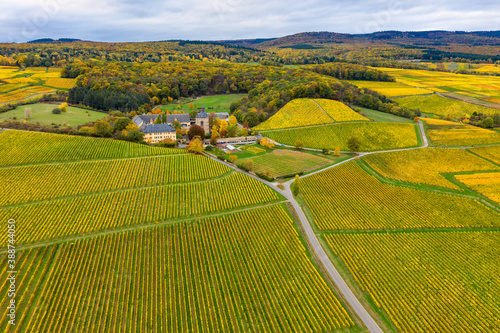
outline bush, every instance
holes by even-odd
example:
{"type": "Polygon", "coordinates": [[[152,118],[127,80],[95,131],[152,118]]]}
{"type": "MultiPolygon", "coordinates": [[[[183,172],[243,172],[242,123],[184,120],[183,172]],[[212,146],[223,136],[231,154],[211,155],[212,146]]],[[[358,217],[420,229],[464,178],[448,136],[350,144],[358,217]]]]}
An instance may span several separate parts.
{"type": "Polygon", "coordinates": [[[167,138],[157,143],[156,145],[160,147],[175,148],[178,144],[179,143],[175,140],[169,139],[171,138],[167,138]]]}
{"type": "Polygon", "coordinates": [[[53,114],[61,114],[62,111],[61,110],[58,106],[56,109],[55,107],[52,111],[53,114]]]}
{"type": "Polygon", "coordinates": [[[261,173],[256,173],[257,176],[261,178],[270,182],[272,182],[276,179],[273,177],[269,177],[271,176],[261,173]]]}
{"type": "Polygon", "coordinates": [[[482,121],[482,127],[487,128],[493,128],[494,124],[494,122],[493,118],[489,117],[488,117],[482,121]]]}
{"type": "Polygon", "coordinates": [[[226,155],[224,154],[222,154],[218,156],[218,160],[219,159],[223,161],[226,161],[226,155]]]}
{"type": "Polygon", "coordinates": [[[301,142],[303,141],[297,140],[295,142],[295,148],[299,150],[303,148],[304,146],[305,145],[301,142]]]}
{"type": "Polygon", "coordinates": [[[211,146],[207,146],[205,149],[205,151],[213,151],[213,147],[211,146]]]}
{"type": "Polygon", "coordinates": [[[246,160],[244,161],[243,161],[237,165],[239,168],[244,170],[247,171],[247,172],[252,170],[254,166],[254,162],[251,160],[246,160]]]}
{"type": "Polygon", "coordinates": [[[322,151],[324,155],[330,155],[330,150],[326,148],[323,148],[322,151]]]}
{"type": "Polygon", "coordinates": [[[228,159],[228,161],[234,164],[238,158],[238,156],[236,155],[230,155],[228,159]]]}

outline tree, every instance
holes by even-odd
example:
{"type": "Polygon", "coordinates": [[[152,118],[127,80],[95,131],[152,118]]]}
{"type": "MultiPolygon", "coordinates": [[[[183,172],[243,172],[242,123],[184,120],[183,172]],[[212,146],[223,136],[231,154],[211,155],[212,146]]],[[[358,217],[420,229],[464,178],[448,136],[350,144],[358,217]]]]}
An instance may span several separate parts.
{"type": "Polygon", "coordinates": [[[228,159],[228,161],[234,164],[238,158],[238,156],[233,154],[234,155],[230,155],[228,159]]]}
{"type": "Polygon", "coordinates": [[[485,128],[493,128],[494,125],[494,121],[492,117],[488,117],[482,121],[482,126],[485,128]]]}
{"type": "Polygon", "coordinates": [[[273,142],[272,143],[270,139],[266,138],[262,138],[260,141],[260,145],[261,145],[270,149],[274,147],[274,143],[273,142]]]}
{"type": "Polygon", "coordinates": [[[97,120],[94,126],[94,134],[101,137],[107,137],[111,136],[112,130],[111,126],[108,122],[101,120],[97,120]]]}
{"type": "Polygon", "coordinates": [[[220,122],[219,131],[220,133],[224,131],[224,132],[228,132],[227,131],[228,124],[226,120],[221,120],[220,122]]]}
{"type": "Polygon", "coordinates": [[[117,119],[116,119],[113,125],[113,132],[120,132],[125,129],[126,129],[129,124],[133,122],[128,118],[126,117],[121,117],[117,119]]]}
{"type": "Polygon", "coordinates": [[[244,117],[244,121],[248,124],[248,127],[252,127],[256,126],[259,122],[259,117],[257,112],[252,110],[253,111],[249,111],[244,117]]]}
{"type": "Polygon", "coordinates": [[[237,133],[238,129],[237,125],[229,125],[227,129],[227,137],[235,137],[237,133]]]}
{"type": "Polygon", "coordinates": [[[154,122],[154,124],[161,124],[162,122],[162,116],[160,113],[156,118],[154,122]]]}
{"type": "Polygon", "coordinates": [[[303,141],[297,140],[295,142],[295,148],[298,149],[302,149],[304,146],[305,145],[301,142],[303,141]]]}
{"type": "Polygon", "coordinates": [[[251,171],[253,168],[254,164],[253,160],[245,160],[238,164],[238,167],[246,171],[251,171]]]}
{"type": "Polygon", "coordinates": [[[128,133],[128,131],[137,130],[138,132],[139,128],[132,122],[130,122],[126,127],[125,129],[128,133]]]}
{"type": "Polygon", "coordinates": [[[179,129],[181,128],[181,124],[178,120],[174,120],[171,124],[175,129],[179,129]]]}
{"type": "Polygon", "coordinates": [[[52,111],[53,114],[61,114],[61,110],[58,106],[56,109],[55,107],[52,111]]]}
{"type": "Polygon", "coordinates": [[[238,122],[235,116],[230,116],[228,119],[229,124],[232,125],[237,125],[238,122]]]}
{"type": "Polygon", "coordinates": [[[212,136],[210,140],[210,144],[214,146],[218,145],[217,144],[217,136],[212,136]]]}
{"type": "Polygon", "coordinates": [[[68,105],[65,101],[64,103],[60,104],[59,108],[60,108],[62,112],[67,112],[67,109],[68,105]]]}
{"type": "Polygon", "coordinates": [[[144,133],[141,132],[137,130],[132,130],[127,132],[127,139],[130,141],[137,142],[139,143],[143,141],[144,137],[144,133]]]}
{"type": "Polygon", "coordinates": [[[205,136],[205,132],[203,128],[200,126],[195,124],[191,126],[188,132],[188,136],[191,141],[195,136],[202,138],[206,137],[205,136]]]}
{"type": "Polygon", "coordinates": [[[189,144],[186,148],[188,152],[189,152],[197,154],[202,153],[204,150],[204,148],[200,137],[195,137],[189,144]]]}
{"type": "Polygon", "coordinates": [[[246,128],[242,128],[239,133],[239,136],[245,137],[248,136],[248,129],[246,128]]]}
{"type": "Polygon", "coordinates": [[[299,175],[296,175],[295,178],[293,185],[293,195],[296,196],[298,195],[299,191],[299,175]]]}
{"type": "Polygon", "coordinates": [[[359,151],[361,145],[357,137],[350,137],[352,138],[348,139],[347,145],[349,149],[351,152],[355,152],[359,151]]]}
{"type": "Polygon", "coordinates": [[[334,156],[339,157],[340,157],[340,148],[338,147],[335,148],[334,156]]]}

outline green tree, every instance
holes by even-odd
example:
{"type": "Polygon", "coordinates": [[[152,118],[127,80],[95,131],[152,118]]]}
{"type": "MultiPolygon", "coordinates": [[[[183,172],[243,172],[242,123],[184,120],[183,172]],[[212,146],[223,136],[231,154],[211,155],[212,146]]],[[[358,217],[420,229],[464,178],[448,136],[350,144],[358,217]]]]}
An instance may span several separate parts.
{"type": "Polygon", "coordinates": [[[138,142],[138,143],[143,142],[144,135],[145,134],[135,129],[127,132],[127,138],[129,141],[138,142]]]}
{"type": "Polygon", "coordinates": [[[300,187],[299,180],[299,175],[296,175],[295,178],[293,185],[293,195],[296,196],[298,195],[299,191],[299,185],[300,187]]]}
{"type": "Polygon", "coordinates": [[[126,129],[129,124],[133,122],[128,118],[126,117],[121,117],[117,119],[116,119],[113,125],[113,132],[120,132],[125,129],[126,129]]]}
{"type": "Polygon", "coordinates": [[[257,112],[255,111],[249,111],[244,117],[244,121],[247,122],[249,127],[253,127],[257,125],[259,122],[259,117],[257,112]]]}
{"type": "Polygon", "coordinates": [[[175,129],[179,129],[181,128],[181,124],[178,120],[174,120],[171,124],[175,129]]]}
{"type": "Polygon", "coordinates": [[[112,133],[112,129],[110,124],[108,122],[101,120],[97,120],[94,126],[94,134],[101,137],[110,137],[112,133]]]}
{"type": "Polygon", "coordinates": [[[494,121],[492,117],[488,117],[482,121],[482,126],[485,128],[493,128],[494,125],[494,121]]]}
{"type": "Polygon", "coordinates": [[[360,150],[360,146],[361,146],[359,139],[356,137],[350,137],[352,138],[348,139],[347,145],[348,147],[351,152],[356,152],[360,150]]]}

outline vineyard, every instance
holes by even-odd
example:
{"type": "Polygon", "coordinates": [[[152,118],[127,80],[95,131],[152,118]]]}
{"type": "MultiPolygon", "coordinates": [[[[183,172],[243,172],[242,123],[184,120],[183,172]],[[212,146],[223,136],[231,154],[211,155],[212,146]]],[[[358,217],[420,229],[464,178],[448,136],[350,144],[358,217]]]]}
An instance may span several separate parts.
{"type": "Polygon", "coordinates": [[[361,88],[367,88],[375,91],[382,95],[389,97],[395,97],[406,96],[419,95],[432,94],[433,92],[425,89],[412,87],[405,84],[398,83],[394,82],[387,82],[365,81],[348,81],[352,84],[357,86],[361,88]]]}
{"type": "Polygon", "coordinates": [[[469,125],[442,120],[436,119],[420,118],[425,122],[427,134],[432,143],[437,146],[465,146],[470,145],[493,144],[500,143],[500,132],[490,130],[469,125]]]}
{"type": "Polygon", "coordinates": [[[245,151],[252,152],[250,153],[257,154],[263,153],[267,150],[254,146],[242,146],[241,149],[245,151]]]}
{"type": "Polygon", "coordinates": [[[293,146],[296,140],[300,140],[306,147],[320,149],[325,148],[334,149],[338,147],[342,150],[348,150],[347,141],[352,137],[357,137],[361,145],[361,151],[381,150],[414,147],[418,145],[417,134],[415,125],[402,123],[381,123],[358,122],[356,123],[350,123],[330,125],[325,125],[296,129],[289,129],[265,132],[261,133],[279,143],[293,146]]]}
{"type": "Polygon", "coordinates": [[[368,155],[363,158],[372,168],[385,177],[405,182],[430,185],[460,190],[460,187],[447,180],[440,174],[447,173],[452,173],[476,171],[500,170],[500,167],[493,164],[479,157],[477,157],[461,149],[424,148],[426,149],[411,150],[368,155]]]}
{"type": "Polygon", "coordinates": [[[382,183],[373,176],[364,171],[356,162],[350,162],[335,168],[329,169],[301,180],[301,190],[306,204],[311,211],[316,225],[320,230],[346,230],[432,228],[494,227],[500,227],[499,213],[472,199],[434,192],[418,190],[382,183]]]}
{"type": "MultiPolygon", "coordinates": [[[[329,332],[343,328],[353,327],[354,323],[330,288],[310,261],[290,218],[281,205],[168,226],[156,227],[23,251],[19,260],[20,271],[31,271],[20,283],[17,310],[21,316],[17,330],[35,332],[139,332],[143,331],[170,332],[266,331],[273,332],[329,332]],[[41,264],[51,258],[49,266],[41,264]]],[[[7,256],[2,254],[2,267],[6,267],[7,256]]],[[[7,321],[2,321],[0,329],[6,331],[7,321]]],[[[8,299],[3,297],[2,306],[6,308],[8,299]]]]}
{"type": "Polygon", "coordinates": [[[342,103],[337,101],[325,99],[316,99],[313,101],[317,102],[320,107],[332,118],[337,122],[354,121],[367,121],[369,120],[358,113],[353,111],[354,110],[342,103]]]}
{"type": "Polygon", "coordinates": [[[179,154],[185,153],[185,150],[154,147],[129,142],[106,139],[83,137],[24,131],[8,130],[0,133],[0,150],[2,153],[0,156],[0,166],[17,165],[35,163],[39,163],[96,159],[104,159],[134,157],[156,155],[179,154]]]}
{"type": "Polygon", "coordinates": [[[24,228],[18,230],[17,243],[29,243],[56,238],[140,224],[191,217],[198,217],[211,213],[222,212],[248,206],[270,203],[280,200],[280,196],[269,187],[256,180],[240,173],[233,173],[228,176],[210,181],[158,186],[136,189],[122,190],[113,192],[62,199],[0,209],[0,218],[7,219],[12,216],[23,221],[24,228]]]}
{"type": "Polygon", "coordinates": [[[494,162],[498,164],[500,164],[500,145],[496,145],[498,146],[493,146],[470,148],[468,150],[474,153],[494,162]]]}
{"type": "Polygon", "coordinates": [[[69,196],[136,187],[143,187],[182,182],[189,182],[218,177],[229,172],[229,167],[200,155],[184,155],[179,155],[98,161],[50,164],[5,168],[0,168],[0,179],[8,179],[8,183],[2,185],[2,194],[0,198],[0,206],[13,205],[33,201],[37,201],[69,196]]]}
{"type": "Polygon", "coordinates": [[[306,126],[313,125],[333,123],[332,118],[327,115],[312,99],[294,99],[287,104],[269,119],[254,128],[256,130],[264,130],[306,126]]]}
{"type": "Polygon", "coordinates": [[[481,173],[477,174],[456,175],[455,178],[462,183],[473,190],[500,204],[500,173],[481,173]]]}
{"type": "Polygon", "coordinates": [[[441,116],[448,116],[450,115],[457,118],[467,115],[470,117],[474,112],[484,114],[494,114],[498,110],[469,103],[459,101],[439,96],[440,95],[434,95],[430,96],[418,96],[406,97],[397,99],[397,103],[401,106],[411,108],[417,108],[425,113],[429,113],[441,116]]]}
{"type": "Polygon", "coordinates": [[[60,69],[51,70],[49,71],[45,68],[28,68],[25,70],[21,70],[17,67],[0,67],[0,103],[7,103],[30,99],[38,96],[38,95],[54,93],[59,89],[69,89],[75,86],[77,79],[69,79],[61,78],[60,69]]]}
{"type": "Polygon", "coordinates": [[[340,257],[362,289],[369,294],[377,306],[383,309],[401,332],[500,332],[500,268],[498,264],[500,248],[500,232],[412,232],[404,233],[332,234],[325,236],[327,242],[335,254],[340,257]]]}

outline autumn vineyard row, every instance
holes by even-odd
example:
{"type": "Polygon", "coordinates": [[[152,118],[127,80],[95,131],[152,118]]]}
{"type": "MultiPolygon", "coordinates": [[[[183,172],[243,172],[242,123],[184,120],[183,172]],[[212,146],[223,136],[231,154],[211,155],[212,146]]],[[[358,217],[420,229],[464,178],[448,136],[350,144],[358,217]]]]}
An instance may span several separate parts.
{"type": "MultiPolygon", "coordinates": [[[[29,271],[19,284],[18,309],[20,326],[14,328],[13,332],[211,332],[329,332],[344,328],[354,327],[354,323],[331,289],[311,262],[290,217],[281,205],[191,222],[144,229],[22,251],[19,260],[20,271],[29,271]]],[[[6,321],[1,321],[0,331],[8,332],[6,321]]],[[[1,256],[1,267],[6,268],[6,255],[1,256]]],[[[1,306],[6,308],[7,298],[2,298],[1,306]]]]}

